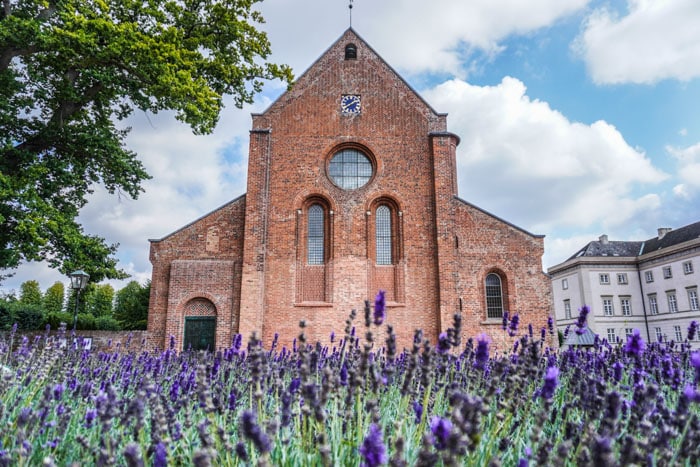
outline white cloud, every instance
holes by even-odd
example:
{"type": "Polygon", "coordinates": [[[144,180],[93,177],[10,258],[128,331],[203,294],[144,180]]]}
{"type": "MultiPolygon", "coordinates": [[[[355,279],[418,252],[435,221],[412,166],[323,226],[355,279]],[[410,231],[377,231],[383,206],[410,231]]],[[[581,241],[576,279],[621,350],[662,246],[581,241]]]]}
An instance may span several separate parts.
{"type": "Polygon", "coordinates": [[[653,185],[668,177],[653,166],[644,153],[629,146],[616,128],[602,120],[589,125],[571,121],[544,102],[529,99],[523,82],[506,76],[499,85],[483,87],[471,85],[461,80],[451,80],[423,93],[435,108],[449,112],[449,129],[462,137],[458,151],[458,165],[461,196],[501,217],[540,233],[563,227],[584,228],[593,225],[612,227],[626,223],[642,212],[658,209],[660,202],[659,195],[649,193],[636,195],[634,189],[641,185],[653,185]]]}
{"type": "Polygon", "coordinates": [[[700,35],[697,31],[700,23],[700,3],[696,0],[628,0],[628,12],[623,17],[606,8],[600,8],[593,11],[585,23],[583,31],[575,43],[575,47],[582,56],[595,83],[653,83],[669,78],[685,81],[700,76],[700,35]]]}
{"type": "MultiPolygon", "coordinates": [[[[519,0],[435,0],[428,2],[420,0],[405,0],[401,2],[379,2],[367,0],[354,1],[353,28],[364,38],[394,67],[410,74],[424,72],[449,73],[463,78],[470,64],[465,65],[472,49],[479,49],[488,53],[496,53],[503,48],[498,42],[513,34],[524,34],[551,25],[558,20],[582,9],[590,0],[534,0],[527,2],[519,0]]],[[[329,44],[348,26],[347,3],[312,0],[299,0],[292,2],[270,0],[260,7],[267,22],[267,29],[277,59],[292,64],[298,74],[318,57],[329,44]],[[301,36],[307,44],[319,44],[320,48],[300,47],[301,36]]]]}
{"type": "Polygon", "coordinates": [[[691,199],[694,194],[700,193],[700,142],[696,144],[685,148],[680,148],[669,146],[665,147],[668,153],[678,161],[678,169],[677,178],[682,182],[675,186],[673,190],[675,195],[686,200],[691,199]]]}

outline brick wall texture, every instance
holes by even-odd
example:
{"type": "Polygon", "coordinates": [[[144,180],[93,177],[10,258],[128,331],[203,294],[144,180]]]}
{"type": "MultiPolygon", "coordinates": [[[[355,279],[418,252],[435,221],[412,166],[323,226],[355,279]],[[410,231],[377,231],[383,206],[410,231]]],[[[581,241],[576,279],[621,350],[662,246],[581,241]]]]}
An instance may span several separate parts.
{"type": "Polygon", "coordinates": [[[489,333],[496,345],[505,345],[499,319],[486,319],[485,276],[495,271],[502,279],[506,311],[520,314],[522,327],[532,323],[537,330],[546,325],[551,308],[550,286],[541,268],[543,237],[524,231],[457,197],[456,153],[459,137],[447,131],[446,115],[437,113],[350,28],[264,113],[254,114],[250,136],[247,194],[159,240],[151,240],[152,283],[148,330],[152,345],[165,347],[171,334],[181,347],[186,316],[204,308],[217,317],[216,347],[227,347],[239,332],[246,340],[254,331],[267,347],[278,333],[280,345],[290,346],[304,319],[306,340],[328,342],[330,334],[342,335],[350,309],[362,310],[365,299],[372,299],[380,288],[388,292],[387,322],[394,326],[400,348],[410,346],[416,328],[433,342],[451,325],[454,312],[463,315],[463,339],[489,333]],[[349,190],[335,185],[327,171],[331,157],[346,147],[359,150],[372,162],[373,175],[363,187],[349,190]],[[307,264],[308,208],[315,203],[323,206],[324,254],[322,264],[307,264]],[[386,204],[391,209],[392,263],[376,264],[376,208],[386,204]],[[342,114],[340,102],[342,95],[360,95],[362,112],[351,115],[342,114]],[[346,59],[345,50],[348,43],[356,46],[357,59],[346,59]]]}

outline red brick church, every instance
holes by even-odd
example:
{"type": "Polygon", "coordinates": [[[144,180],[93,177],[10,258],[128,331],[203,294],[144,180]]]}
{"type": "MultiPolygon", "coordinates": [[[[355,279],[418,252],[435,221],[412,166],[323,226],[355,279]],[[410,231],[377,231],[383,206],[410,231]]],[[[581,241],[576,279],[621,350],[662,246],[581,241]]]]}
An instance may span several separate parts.
{"type": "Polygon", "coordinates": [[[299,332],[298,322],[305,319],[307,340],[327,342],[332,331],[341,336],[351,308],[361,310],[365,299],[373,299],[379,289],[387,291],[387,321],[396,329],[399,348],[410,345],[415,329],[420,328],[432,342],[451,325],[455,311],[462,314],[464,339],[484,332],[500,340],[502,312],[519,313],[522,327],[532,323],[536,330],[546,324],[551,302],[550,284],[542,270],[543,236],[529,233],[457,197],[456,150],[460,138],[447,130],[447,116],[432,109],[353,29],[349,29],[264,113],[253,115],[250,136],[247,193],[159,240],[151,240],[150,260],[153,266],[148,328],[151,343],[162,349],[173,335],[178,348],[226,348],[238,332],[246,339],[255,331],[267,347],[278,332],[281,344],[289,346],[299,332]]]}

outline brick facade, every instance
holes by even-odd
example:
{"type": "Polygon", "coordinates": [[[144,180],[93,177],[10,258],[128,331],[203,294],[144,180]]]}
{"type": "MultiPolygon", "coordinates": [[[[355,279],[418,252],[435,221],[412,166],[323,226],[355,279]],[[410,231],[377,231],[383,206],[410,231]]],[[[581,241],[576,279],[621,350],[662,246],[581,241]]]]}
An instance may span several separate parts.
{"type": "Polygon", "coordinates": [[[331,332],[341,335],[350,309],[358,309],[381,288],[388,293],[388,322],[396,329],[400,346],[409,346],[415,329],[420,328],[431,341],[451,325],[454,312],[462,312],[465,338],[484,332],[500,336],[499,320],[486,319],[484,281],[487,274],[495,271],[503,280],[505,309],[520,313],[524,327],[530,322],[538,329],[545,324],[551,308],[549,283],[541,269],[544,237],[528,233],[457,198],[456,149],[460,139],[447,131],[446,115],[435,112],[351,28],[264,113],[254,115],[250,139],[247,194],[161,240],[151,240],[152,282],[148,329],[155,345],[165,346],[169,335],[174,335],[180,346],[188,303],[202,298],[212,304],[217,318],[216,347],[226,347],[237,332],[246,338],[255,331],[267,346],[278,332],[281,344],[289,346],[299,331],[298,322],[305,319],[307,339],[327,341],[331,332]],[[343,189],[333,182],[329,173],[329,160],[343,149],[359,150],[373,165],[369,182],[357,189],[343,189]],[[323,212],[320,264],[309,264],[309,208],[317,204],[323,212]],[[384,205],[391,233],[388,265],[376,259],[378,227],[377,210],[384,205]],[[361,96],[360,114],[342,114],[340,103],[342,95],[361,96]],[[358,58],[346,58],[346,45],[355,45],[358,58]]]}

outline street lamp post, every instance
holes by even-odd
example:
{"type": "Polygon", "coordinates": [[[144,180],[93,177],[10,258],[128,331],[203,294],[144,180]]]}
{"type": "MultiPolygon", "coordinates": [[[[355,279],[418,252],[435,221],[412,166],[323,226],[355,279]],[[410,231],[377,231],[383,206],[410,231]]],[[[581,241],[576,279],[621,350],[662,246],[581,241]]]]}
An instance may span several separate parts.
{"type": "Polygon", "coordinates": [[[74,315],[73,332],[75,332],[77,325],[77,317],[79,305],[79,297],[80,293],[86,286],[90,275],[80,269],[69,274],[70,279],[71,283],[71,289],[75,290],[76,292],[75,308],[74,315]]]}

